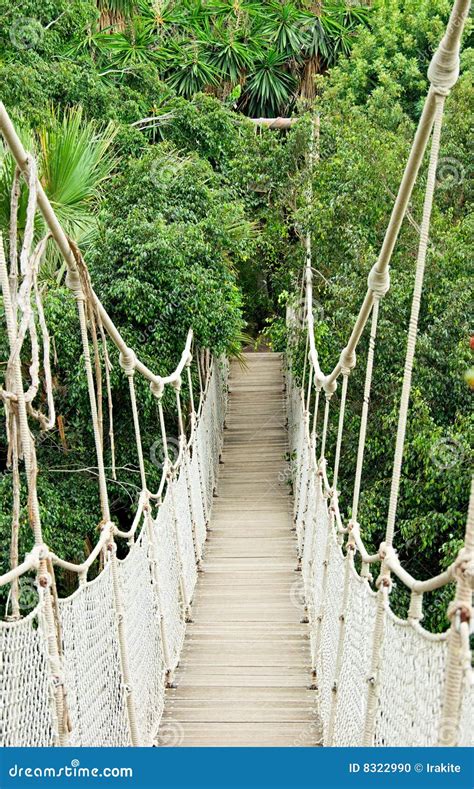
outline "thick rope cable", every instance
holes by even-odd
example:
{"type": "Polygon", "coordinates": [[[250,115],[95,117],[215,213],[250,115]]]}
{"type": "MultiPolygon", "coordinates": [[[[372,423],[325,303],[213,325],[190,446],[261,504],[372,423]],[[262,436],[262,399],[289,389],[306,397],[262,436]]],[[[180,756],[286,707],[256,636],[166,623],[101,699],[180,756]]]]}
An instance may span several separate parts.
{"type": "Polygon", "coordinates": [[[410,319],[408,331],[407,347],[400,404],[392,478],[385,542],[390,546],[393,542],[402,466],[413,366],[418,329],[418,323],[428,244],[428,239],[436,180],[445,97],[437,95],[436,100],[437,106],[434,125],[431,151],[427,179],[423,216],[420,229],[420,238],[410,319]]]}
{"type": "Polygon", "coordinates": [[[372,310],[372,317],[366,368],[366,372],[360,428],[354,485],[351,520],[357,523],[359,501],[365,448],[372,381],[375,346],[377,331],[380,298],[375,298],[372,310]]]}
{"type": "Polygon", "coordinates": [[[343,375],[343,376],[339,414],[337,439],[336,442],[335,457],[333,473],[333,492],[337,497],[337,490],[339,471],[343,433],[347,393],[349,376],[349,372],[347,370],[343,375]]]}

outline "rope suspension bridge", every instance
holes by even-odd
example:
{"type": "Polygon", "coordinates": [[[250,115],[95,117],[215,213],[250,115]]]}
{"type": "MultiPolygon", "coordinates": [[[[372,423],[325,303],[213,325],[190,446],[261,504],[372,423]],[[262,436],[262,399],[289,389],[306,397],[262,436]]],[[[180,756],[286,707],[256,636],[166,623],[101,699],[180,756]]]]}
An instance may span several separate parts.
{"type": "MultiPolygon", "coordinates": [[[[291,326],[307,339],[303,380],[277,354],[247,354],[244,370],[197,347],[190,329],[178,367],[166,377],[154,373],[126,343],[96,294],[80,251],[65,234],[38,179],[35,161],[25,150],[4,107],[0,104],[0,131],[15,161],[8,265],[0,238],[0,275],[10,355],[2,395],[13,484],[13,525],[18,522],[22,498],[20,471],[24,469],[34,547],[19,563],[17,544],[12,545],[11,568],[0,580],[9,589],[10,615],[1,622],[0,741],[3,746],[117,746],[192,745],[459,746],[471,744],[473,697],[470,638],[474,576],[474,482],[471,491],[464,545],[453,565],[436,577],[421,581],[411,576],[398,561],[394,540],[415,346],[445,101],[458,76],[460,39],[470,3],[456,0],[445,35],[429,67],[430,88],[379,256],[369,275],[367,292],[348,341],[331,373],[324,373],[319,362],[313,314],[311,237],[308,232],[301,302],[288,316],[291,326]],[[67,283],[75,297],[97,461],[101,514],[100,537],[85,561],[77,565],[54,553],[44,540],[36,482],[38,467],[32,421],[48,432],[56,422],[50,359],[50,340],[38,280],[40,262],[51,237],[67,264],[67,283]],[[385,539],[374,555],[367,551],[358,517],[379,311],[389,288],[389,263],[417,176],[431,140],[429,163],[410,318],[385,539]],[[135,517],[127,532],[111,520],[104,454],[101,372],[104,368],[110,423],[112,419],[109,342],[117,349],[128,392],[142,488],[135,517]],[[347,394],[362,332],[370,332],[351,518],[345,523],[339,509],[338,473],[344,461],[344,423],[347,394]],[[147,381],[156,400],[164,462],[159,489],[150,491],[146,475],[135,377],[147,381]],[[447,612],[451,625],[445,634],[432,634],[423,628],[423,594],[454,582],[457,590],[447,612]],[[175,397],[179,439],[177,458],[172,457],[162,398],[169,389],[175,397]],[[394,615],[389,596],[395,578],[411,591],[407,619],[394,615]],[[337,442],[330,468],[326,450],[331,402],[340,384],[337,442]],[[19,581],[35,575],[37,606],[23,617],[19,603],[19,581]],[[21,251],[17,250],[17,217],[21,178],[28,187],[27,219],[21,251]],[[77,575],[77,590],[67,598],[58,597],[54,571],[58,567],[77,575]],[[35,216],[40,211],[48,228],[48,235],[34,246],[35,216]],[[188,389],[190,429],[186,431],[182,385],[188,389]],[[126,558],[117,556],[117,541],[127,541],[126,558]],[[21,358],[27,343],[29,358],[28,381],[21,358]],[[100,559],[102,570],[91,580],[91,568],[100,559]],[[34,404],[40,390],[46,413],[34,404]],[[291,476],[293,499],[286,483],[291,476]],[[288,466],[284,455],[297,459],[288,466]]],[[[317,145],[310,154],[317,164],[317,145]]]]}

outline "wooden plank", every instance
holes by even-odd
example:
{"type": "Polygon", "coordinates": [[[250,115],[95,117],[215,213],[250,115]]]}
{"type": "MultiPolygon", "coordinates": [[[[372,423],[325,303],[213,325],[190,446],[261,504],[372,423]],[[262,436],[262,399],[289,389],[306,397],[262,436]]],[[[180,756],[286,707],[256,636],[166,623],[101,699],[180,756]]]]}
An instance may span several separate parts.
{"type": "Polygon", "coordinates": [[[165,726],[159,737],[159,744],[166,746],[167,739],[172,733],[171,742],[174,747],[203,747],[211,745],[216,747],[315,747],[320,744],[320,733],[318,727],[312,727],[306,722],[264,723],[188,723],[175,721],[175,727],[171,730],[165,726]]]}
{"type": "Polygon", "coordinates": [[[286,419],[281,357],[274,354],[246,354],[247,369],[232,364],[230,382],[230,410],[226,420],[224,447],[217,494],[213,501],[210,529],[204,552],[203,571],[199,576],[192,607],[193,622],[188,625],[179,667],[175,673],[176,689],[168,689],[160,734],[160,745],[215,746],[316,746],[320,739],[320,727],[316,710],[317,696],[311,689],[311,663],[308,627],[301,622],[303,612],[297,592],[302,576],[295,571],[297,562],[292,503],[286,481],[288,472],[286,419]]]}

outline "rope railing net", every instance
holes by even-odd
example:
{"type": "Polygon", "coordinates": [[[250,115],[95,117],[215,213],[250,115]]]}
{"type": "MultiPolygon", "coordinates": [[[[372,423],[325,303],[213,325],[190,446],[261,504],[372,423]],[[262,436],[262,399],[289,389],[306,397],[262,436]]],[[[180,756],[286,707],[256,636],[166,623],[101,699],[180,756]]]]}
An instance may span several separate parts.
{"type": "Polygon", "coordinates": [[[65,235],[38,180],[35,160],[25,151],[5,110],[0,104],[0,129],[17,166],[13,183],[9,265],[0,236],[0,276],[10,351],[4,388],[0,390],[7,417],[7,434],[14,498],[12,534],[21,508],[20,461],[24,461],[28,494],[28,510],[35,546],[19,565],[16,544],[10,571],[0,578],[0,585],[10,585],[10,615],[0,622],[1,679],[0,684],[0,746],[74,745],[79,746],[150,746],[156,741],[167,684],[171,684],[184,640],[216,484],[226,408],[228,364],[225,359],[212,359],[207,351],[193,349],[193,333],[189,331],[180,361],[173,374],[165,377],[154,374],[126,344],[94,292],[80,251],[65,235]],[[36,483],[37,467],[35,441],[30,425],[35,420],[45,432],[55,425],[54,402],[49,360],[50,342],[37,278],[42,257],[52,236],[68,266],[67,281],[76,301],[96,450],[101,514],[100,537],[86,560],[80,566],[54,553],[54,546],[44,544],[36,483]],[[102,399],[108,401],[110,447],[113,455],[113,422],[107,341],[115,345],[129,392],[141,486],[136,516],[127,532],[111,520],[105,471],[102,399]],[[139,410],[134,383],[136,373],[148,380],[158,408],[158,434],[165,458],[157,491],[149,490],[142,445],[139,410]],[[172,458],[162,397],[166,389],[174,391],[179,437],[178,458],[172,458]],[[18,267],[16,216],[21,177],[28,187],[27,221],[18,267]],[[29,615],[22,617],[17,584],[34,573],[37,603],[29,615]],[[78,587],[72,595],[61,600],[56,593],[55,570],[58,566],[78,576],[78,587]],[[33,247],[36,210],[41,210],[49,232],[33,247]],[[30,380],[26,380],[21,351],[27,338],[30,380]],[[48,413],[33,405],[44,386],[48,413]],[[118,539],[127,541],[128,549],[124,559],[117,558],[118,539]],[[182,394],[183,382],[187,384],[185,421],[182,394]],[[102,569],[93,579],[89,576],[99,561],[102,569]],[[44,376],[39,378],[41,344],[44,376]],[[102,387],[102,370],[105,374],[106,399],[102,387]],[[197,380],[199,393],[193,396],[197,380]]]}
{"type": "MultiPolygon", "coordinates": [[[[378,260],[369,275],[367,292],[348,342],[330,375],[321,371],[315,339],[313,310],[311,234],[306,235],[306,260],[303,281],[304,302],[295,310],[289,310],[289,322],[295,337],[307,338],[302,384],[298,387],[291,366],[288,377],[288,406],[291,450],[294,463],[294,519],[310,626],[314,683],[318,692],[324,744],[342,746],[398,746],[467,745],[472,737],[472,674],[469,644],[474,573],[474,481],[472,488],[464,546],[454,564],[440,576],[419,582],[401,566],[393,545],[413,363],[445,100],[458,77],[460,40],[470,4],[467,0],[455,1],[447,30],[428,70],[430,89],[378,260]],[[430,137],[431,146],[410,319],[386,533],[377,553],[369,556],[362,538],[363,524],[357,523],[373,364],[376,359],[377,322],[380,304],[389,289],[389,262],[430,137]],[[338,473],[344,434],[344,412],[351,371],[355,366],[357,344],[370,319],[370,330],[364,396],[350,521],[344,524],[339,508],[338,473]],[[456,582],[456,594],[446,613],[452,624],[447,633],[433,634],[421,627],[423,595],[450,582],[456,582]],[[332,398],[339,382],[341,386],[337,436],[331,482],[326,455],[326,442],[332,398]],[[393,575],[411,590],[411,600],[406,621],[396,617],[389,605],[393,575]],[[371,585],[369,569],[380,566],[374,590],[371,585]],[[356,570],[355,555],[360,557],[360,573],[356,570]]],[[[310,154],[310,171],[318,162],[318,121],[314,123],[310,154]]]]}

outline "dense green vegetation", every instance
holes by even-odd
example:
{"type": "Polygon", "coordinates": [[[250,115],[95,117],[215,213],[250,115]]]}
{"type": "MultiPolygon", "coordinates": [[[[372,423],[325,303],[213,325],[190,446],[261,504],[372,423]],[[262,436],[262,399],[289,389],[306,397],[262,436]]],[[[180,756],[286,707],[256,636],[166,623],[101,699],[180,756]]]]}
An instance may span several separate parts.
{"type": "MultiPolygon", "coordinates": [[[[334,365],[365,290],[367,274],[377,255],[427,86],[426,68],[449,14],[449,0],[381,0],[373,4],[246,2],[183,0],[168,3],[47,0],[40,5],[28,0],[20,6],[0,0],[0,96],[39,160],[42,182],[71,235],[81,244],[97,291],[131,345],[139,347],[150,366],[162,373],[173,368],[191,323],[199,343],[215,352],[239,353],[244,333],[255,338],[262,332],[278,351],[286,349],[285,304],[294,297],[304,260],[300,237],[308,226],[313,234],[317,327],[323,368],[334,365]],[[312,174],[313,201],[306,205],[308,122],[314,111],[321,117],[320,161],[312,174]],[[286,134],[256,128],[245,116],[293,113],[302,119],[286,134]]],[[[451,563],[463,534],[472,454],[473,418],[463,372],[470,366],[468,310],[472,301],[470,251],[473,239],[472,188],[466,175],[472,170],[472,52],[467,32],[461,79],[448,101],[417,354],[396,544],[410,572],[424,577],[451,563]]],[[[94,540],[99,519],[92,435],[84,426],[88,410],[86,384],[77,369],[81,354],[73,301],[64,284],[64,268],[50,244],[41,270],[47,316],[55,344],[54,380],[61,427],[38,439],[40,497],[46,538],[57,551],[79,561],[94,540]],[[75,498],[69,496],[73,474],[75,498]]],[[[393,261],[391,290],[382,306],[360,518],[363,536],[375,547],[383,535],[413,275],[425,173],[423,169],[393,261]]],[[[114,517],[127,522],[135,499],[136,457],[129,441],[130,415],[116,358],[112,374],[119,476],[110,486],[114,517]]],[[[341,482],[341,509],[349,514],[364,372],[365,337],[351,383],[341,482]]],[[[8,237],[12,162],[0,149],[0,230],[8,237]]],[[[146,454],[156,439],[154,403],[145,385],[139,390],[146,454]]],[[[2,444],[0,535],[8,541],[11,481],[2,444]]],[[[427,620],[432,628],[445,626],[441,594],[430,599],[427,620]]],[[[22,553],[30,541],[26,512],[22,514],[22,553]]],[[[24,229],[26,194],[22,194],[19,229],[24,229]]],[[[7,356],[5,336],[1,337],[3,371],[7,356]]],[[[173,402],[166,402],[167,417],[173,424],[173,402]]],[[[331,425],[329,459],[336,429],[331,425]]],[[[152,481],[157,470],[147,461],[152,481]]],[[[402,590],[393,592],[403,607],[402,590]]],[[[45,230],[38,221],[38,239],[45,230]]]]}

